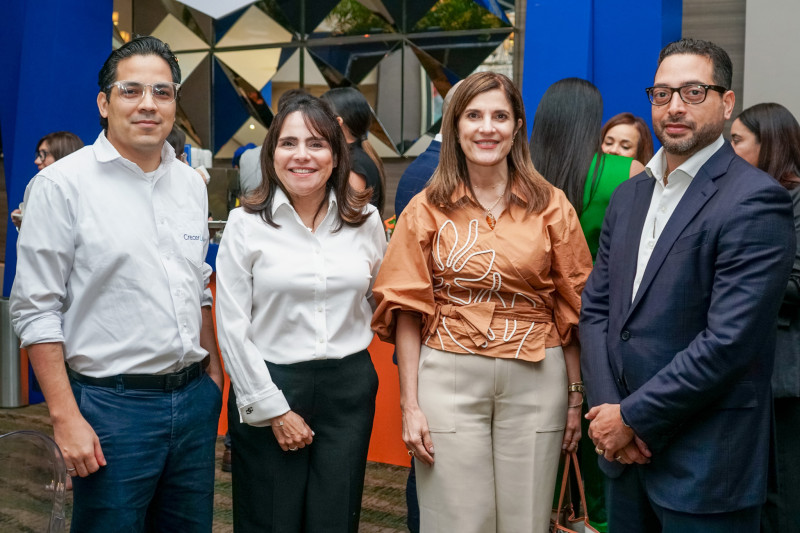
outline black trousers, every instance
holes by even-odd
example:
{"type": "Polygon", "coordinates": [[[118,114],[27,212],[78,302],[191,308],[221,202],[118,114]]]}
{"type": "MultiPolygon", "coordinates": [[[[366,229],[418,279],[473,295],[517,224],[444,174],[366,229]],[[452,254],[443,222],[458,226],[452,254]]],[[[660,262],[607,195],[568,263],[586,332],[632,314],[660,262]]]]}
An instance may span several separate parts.
{"type": "Polygon", "coordinates": [[[776,439],[774,453],[777,477],[770,477],[768,488],[767,502],[763,506],[761,532],[766,533],[800,533],[800,398],[779,398],[774,400],[775,434],[776,439]]]}
{"type": "Polygon", "coordinates": [[[232,484],[234,531],[238,533],[256,532],[295,533],[356,533],[358,528],[368,448],[374,417],[378,378],[368,352],[364,350],[339,360],[313,361],[289,365],[267,364],[273,381],[283,392],[292,410],[301,416],[315,433],[312,445],[293,452],[281,450],[270,427],[255,427],[240,423],[234,392],[230,391],[228,407],[232,445],[232,484]]]}
{"type": "Polygon", "coordinates": [[[639,470],[646,467],[628,466],[619,478],[613,479],[607,477],[605,482],[609,533],[754,533],[758,532],[761,509],[760,505],[726,513],[700,514],[682,513],[661,507],[648,498],[639,470]]]}

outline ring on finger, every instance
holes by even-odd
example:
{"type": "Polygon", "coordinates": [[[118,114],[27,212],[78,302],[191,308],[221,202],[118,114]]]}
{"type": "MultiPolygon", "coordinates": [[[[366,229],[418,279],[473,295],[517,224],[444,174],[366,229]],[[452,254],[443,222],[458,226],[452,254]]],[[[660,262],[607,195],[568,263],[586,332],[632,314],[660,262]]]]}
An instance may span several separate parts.
{"type": "Polygon", "coordinates": [[[76,468],[74,467],[72,468],[67,468],[66,471],[68,472],[72,472],[76,471],[76,468]]]}
{"type": "Polygon", "coordinates": [[[289,451],[297,451],[298,449],[298,447],[292,447],[294,448],[289,448],[289,451]]]}
{"type": "Polygon", "coordinates": [[[413,457],[415,454],[416,453],[412,450],[408,450],[407,452],[409,456],[413,457]]]}
{"type": "Polygon", "coordinates": [[[595,451],[598,455],[603,455],[605,452],[606,451],[600,448],[601,447],[597,447],[596,446],[595,451]]]}
{"type": "Polygon", "coordinates": [[[616,461],[621,461],[622,457],[621,455],[617,455],[615,458],[616,461]]]}

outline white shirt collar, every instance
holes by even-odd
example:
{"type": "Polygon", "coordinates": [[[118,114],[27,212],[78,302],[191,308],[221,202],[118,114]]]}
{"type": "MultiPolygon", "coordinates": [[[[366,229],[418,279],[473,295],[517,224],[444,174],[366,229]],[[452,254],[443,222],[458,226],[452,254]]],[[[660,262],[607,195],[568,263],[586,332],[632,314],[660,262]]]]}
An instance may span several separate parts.
{"type": "MultiPolygon", "coordinates": [[[[676,172],[681,171],[693,179],[702,167],[723,145],[725,141],[722,134],[716,141],[703,148],[693,155],[682,164],[671,172],[670,176],[676,172]]],[[[666,166],[666,155],[663,145],[644,168],[647,174],[662,183],[666,166]]]]}
{"type": "MultiPolygon", "coordinates": [[[[288,197],[280,187],[277,187],[274,194],[272,205],[272,216],[275,217],[278,210],[281,206],[286,205],[291,209],[294,210],[294,209],[288,197]]],[[[328,194],[328,211],[330,211],[332,206],[336,206],[336,197],[334,192],[332,189],[328,194]]]]}
{"type": "MultiPolygon", "coordinates": [[[[143,172],[140,167],[134,163],[124,158],[107,138],[104,131],[101,131],[96,141],[93,145],[95,156],[98,162],[108,162],[119,159],[126,161],[143,172]]],[[[156,175],[160,175],[162,170],[170,165],[176,158],[175,152],[171,145],[165,141],[161,151],[161,161],[156,171],[156,175]]]]}

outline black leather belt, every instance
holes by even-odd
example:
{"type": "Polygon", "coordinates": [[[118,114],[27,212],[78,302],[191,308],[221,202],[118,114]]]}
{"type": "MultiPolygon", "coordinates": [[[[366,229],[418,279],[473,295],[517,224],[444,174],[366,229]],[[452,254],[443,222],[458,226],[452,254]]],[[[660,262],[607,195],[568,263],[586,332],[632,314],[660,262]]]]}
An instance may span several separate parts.
{"type": "Polygon", "coordinates": [[[194,363],[177,372],[166,374],[123,374],[100,378],[87,376],[76,372],[67,366],[68,377],[78,382],[93,386],[109,388],[115,388],[121,384],[125,389],[138,390],[156,390],[168,392],[180,389],[195,379],[199,378],[205,373],[205,369],[210,358],[206,357],[203,361],[194,363]]]}

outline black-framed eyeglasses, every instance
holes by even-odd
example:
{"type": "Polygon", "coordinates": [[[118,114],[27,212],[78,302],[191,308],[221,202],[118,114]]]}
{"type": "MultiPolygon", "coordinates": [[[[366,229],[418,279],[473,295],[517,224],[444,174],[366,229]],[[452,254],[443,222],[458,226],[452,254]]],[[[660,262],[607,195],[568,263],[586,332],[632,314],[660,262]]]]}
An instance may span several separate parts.
{"type": "Polygon", "coordinates": [[[661,106],[668,104],[672,99],[673,94],[677,92],[684,103],[694,105],[702,103],[706,98],[709,89],[724,94],[728,89],[722,86],[703,84],[689,84],[679,87],[667,87],[661,86],[645,88],[646,92],[652,105],[661,106]]]}
{"type": "Polygon", "coordinates": [[[35,152],[37,160],[41,160],[43,162],[45,161],[50,152],[45,150],[39,150],[35,152]]]}
{"type": "Polygon", "coordinates": [[[159,82],[152,84],[147,84],[135,81],[122,80],[113,83],[106,88],[117,87],[119,96],[123,100],[131,102],[135,102],[143,99],[147,87],[150,87],[153,100],[156,104],[170,104],[176,100],[181,84],[170,82],[159,82]]]}

